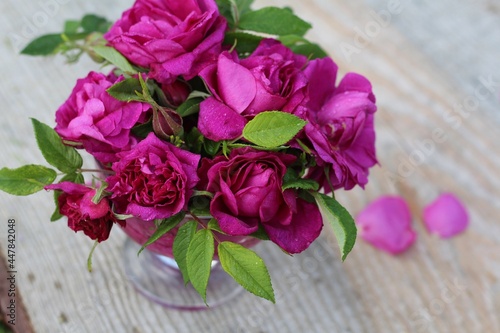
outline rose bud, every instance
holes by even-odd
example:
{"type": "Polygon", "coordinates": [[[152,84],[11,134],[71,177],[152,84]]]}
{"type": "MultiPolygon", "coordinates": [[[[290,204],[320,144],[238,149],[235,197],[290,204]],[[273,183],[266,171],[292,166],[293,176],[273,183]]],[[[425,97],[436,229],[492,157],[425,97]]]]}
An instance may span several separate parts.
{"type": "Polygon", "coordinates": [[[173,110],[166,108],[161,108],[153,110],[153,129],[155,134],[159,137],[165,140],[169,140],[170,136],[177,136],[181,134],[183,130],[182,123],[182,117],[173,110]]]}

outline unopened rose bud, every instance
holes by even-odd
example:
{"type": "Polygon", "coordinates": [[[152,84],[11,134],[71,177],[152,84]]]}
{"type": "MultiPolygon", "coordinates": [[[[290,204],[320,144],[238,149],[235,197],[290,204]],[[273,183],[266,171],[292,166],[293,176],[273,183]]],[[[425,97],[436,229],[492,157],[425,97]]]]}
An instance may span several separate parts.
{"type": "Polygon", "coordinates": [[[181,135],[183,131],[182,122],[182,117],[173,110],[166,108],[161,108],[153,111],[153,129],[156,135],[161,138],[165,140],[169,140],[171,136],[177,136],[181,135]]]}

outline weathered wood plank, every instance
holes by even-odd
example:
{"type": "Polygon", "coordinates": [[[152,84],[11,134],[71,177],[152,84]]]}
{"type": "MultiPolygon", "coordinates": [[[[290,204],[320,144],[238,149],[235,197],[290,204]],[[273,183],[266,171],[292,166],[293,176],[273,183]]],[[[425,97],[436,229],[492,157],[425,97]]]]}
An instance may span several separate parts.
{"type": "MultiPolygon", "coordinates": [[[[318,0],[291,3],[277,0],[257,3],[289,5],[316,26],[310,35],[331,53],[343,72],[356,71],[365,74],[373,83],[379,106],[377,121],[379,166],[374,171],[366,191],[356,190],[338,196],[354,213],[380,194],[399,193],[409,200],[419,238],[415,246],[402,256],[392,257],[377,251],[361,241],[345,263],[341,264],[331,232],[325,231],[322,240],[292,260],[268,245],[258,248],[270,267],[278,298],[276,306],[247,295],[229,305],[203,312],[185,313],[164,309],[149,302],[135,292],[123,274],[120,251],[125,235],[115,232],[109,241],[100,245],[94,257],[94,273],[87,273],[85,263],[92,242],[68,229],[63,221],[53,224],[48,222],[52,210],[49,193],[41,193],[29,198],[14,198],[0,192],[0,219],[16,218],[19,226],[19,285],[36,332],[303,332],[500,332],[500,225],[496,223],[500,212],[499,196],[498,115],[498,88],[478,101],[479,107],[465,116],[453,111],[455,103],[465,105],[480,83],[479,77],[490,75],[498,83],[499,23],[495,2],[462,1],[460,5],[448,0],[439,3],[407,1],[404,9],[365,46],[348,60],[341,48],[342,42],[354,44],[355,27],[362,29],[373,19],[369,11],[385,9],[389,1],[340,1],[318,0]],[[469,205],[472,223],[467,233],[451,240],[439,240],[426,234],[421,222],[421,208],[443,190],[453,191],[469,205]],[[447,139],[436,140],[431,133],[440,128],[447,139]],[[427,153],[418,142],[432,142],[433,151],[427,153]],[[419,153],[423,162],[412,168],[411,160],[418,161],[419,153]]],[[[28,117],[33,116],[47,123],[53,123],[53,112],[68,95],[76,78],[84,76],[92,64],[88,61],[69,67],[59,59],[33,59],[17,55],[19,41],[25,43],[22,33],[44,9],[29,1],[13,1],[0,3],[2,40],[0,72],[2,76],[0,95],[4,108],[0,122],[1,165],[12,167],[41,160],[32,135],[28,117]]],[[[59,5],[40,27],[33,26],[37,34],[56,31],[66,18],[77,17],[85,12],[107,13],[113,19],[132,2],[58,1],[59,5]]],[[[0,237],[6,234],[6,223],[0,222],[0,237]]],[[[5,239],[0,238],[3,252],[5,239]]]]}

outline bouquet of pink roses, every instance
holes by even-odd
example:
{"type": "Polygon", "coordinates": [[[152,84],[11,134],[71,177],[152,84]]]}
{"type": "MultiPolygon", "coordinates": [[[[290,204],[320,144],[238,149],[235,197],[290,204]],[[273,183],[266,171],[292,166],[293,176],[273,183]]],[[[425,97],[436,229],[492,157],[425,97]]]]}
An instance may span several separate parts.
{"type": "Polygon", "coordinates": [[[97,243],[107,240],[114,223],[126,229],[134,224],[149,223],[155,226],[142,245],[148,249],[168,235],[173,236],[173,255],[183,275],[205,299],[212,258],[217,255],[224,270],[251,293],[275,301],[267,268],[255,252],[232,240],[244,236],[271,241],[286,253],[302,253],[319,235],[325,222],[332,225],[344,259],[354,245],[356,228],[350,214],[328,193],[367,184],[369,168],[376,164],[374,123],[375,101],[370,82],[360,74],[348,73],[337,83],[337,65],[321,48],[303,37],[310,25],[286,9],[271,7],[254,10],[250,8],[251,0],[192,0],[186,1],[138,0],[114,24],[94,15],[86,15],[81,21],[67,21],[63,33],[42,36],[28,45],[22,53],[33,55],[65,54],[71,62],[86,52],[96,61],[113,67],[108,73],[92,72],[77,81],[69,97],[56,112],[56,125],[54,129],[33,119],[35,135],[40,149],[47,162],[57,170],[39,164],[0,170],[0,190],[16,195],[28,195],[43,189],[54,191],[57,208],[51,220],[66,216],[71,229],[83,232],[97,243]],[[79,153],[82,149],[93,156],[100,166],[96,169],[85,169],[79,153]]]}

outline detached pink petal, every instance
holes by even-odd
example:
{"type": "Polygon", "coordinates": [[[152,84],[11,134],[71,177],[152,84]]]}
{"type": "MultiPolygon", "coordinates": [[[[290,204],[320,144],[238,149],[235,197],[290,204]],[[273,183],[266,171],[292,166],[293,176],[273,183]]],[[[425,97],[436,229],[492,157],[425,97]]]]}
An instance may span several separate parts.
{"type": "Polygon", "coordinates": [[[416,238],[416,234],[411,225],[412,220],[410,211],[404,199],[398,196],[383,196],[370,204],[357,215],[356,222],[361,238],[380,249],[395,255],[407,250],[414,242],[416,238]]]}
{"type": "Polygon", "coordinates": [[[442,238],[446,238],[451,237],[464,231],[467,227],[469,223],[469,218],[465,207],[457,197],[450,193],[443,193],[432,203],[425,207],[424,212],[424,222],[428,231],[431,233],[439,235],[442,238]]]}

